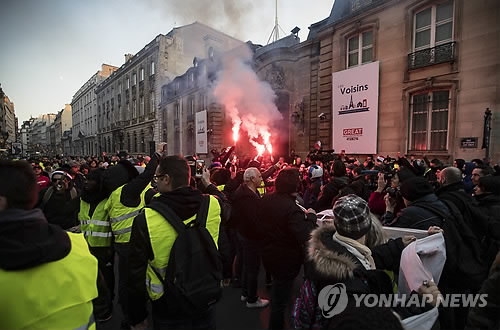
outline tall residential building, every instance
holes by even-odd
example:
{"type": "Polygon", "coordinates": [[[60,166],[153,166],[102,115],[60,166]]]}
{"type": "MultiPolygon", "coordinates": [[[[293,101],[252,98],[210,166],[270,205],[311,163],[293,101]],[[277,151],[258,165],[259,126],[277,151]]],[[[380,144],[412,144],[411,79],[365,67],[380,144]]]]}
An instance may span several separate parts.
{"type": "Polygon", "coordinates": [[[55,121],[56,114],[45,114],[38,117],[34,119],[31,125],[30,134],[29,141],[30,139],[29,151],[30,155],[48,155],[50,151],[50,125],[55,121]]]}
{"type": "Polygon", "coordinates": [[[62,137],[64,132],[68,130],[71,130],[72,126],[72,108],[70,104],[66,104],[64,109],[61,110],[56,116],[54,123],[55,143],[55,147],[54,149],[56,154],[60,155],[64,153],[62,141],[62,137]]]}
{"type": "Polygon", "coordinates": [[[97,123],[99,139],[99,151],[114,152],[118,150],[126,150],[132,154],[147,153],[155,149],[155,143],[161,141],[167,128],[162,126],[161,115],[159,109],[159,98],[162,86],[184,72],[191,66],[195,58],[207,58],[209,53],[222,52],[242,44],[242,42],[221,32],[200,23],[196,22],[189,25],[175,28],[166,35],[160,34],[134,56],[126,55],[126,63],[97,87],[97,123]]]}
{"type": "Polygon", "coordinates": [[[21,143],[22,151],[22,155],[26,157],[28,150],[28,145],[30,145],[30,135],[31,125],[34,119],[29,119],[31,120],[24,121],[20,129],[19,133],[20,137],[19,142],[21,143]]]}
{"type": "Polygon", "coordinates": [[[9,97],[5,94],[2,88],[0,86],[0,138],[3,142],[1,143],[0,148],[10,149],[11,143],[16,142],[15,114],[14,107],[14,103],[10,101],[9,97]]]}
{"type": "Polygon", "coordinates": [[[74,145],[72,151],[78,155],[96,155],[98,151],[97,130],[97,104],[95,91],[98,85],[119,68],[106,64],[102,64],[101,70],[95,73],[74,95],[71,103],[72,115],[72,135],[74,145]]]}

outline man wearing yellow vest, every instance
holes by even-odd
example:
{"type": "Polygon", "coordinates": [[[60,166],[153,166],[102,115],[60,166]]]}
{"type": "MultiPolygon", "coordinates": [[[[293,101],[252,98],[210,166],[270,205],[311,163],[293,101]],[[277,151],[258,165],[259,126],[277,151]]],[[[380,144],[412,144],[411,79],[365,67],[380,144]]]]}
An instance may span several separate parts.
{"type": "Polygon", "coordinates": [[[114,272],[114,250],[112,244],[113,237],[109,220],[109,215],[105,210],[105,206],[108,199],[108,194],[102,190],[102,175],[105,170],[104,168],[98,168],[89,173],[86,183],[84,184],[80,200],[80,210],[78,216],[81,231],[88,243],[91,253],[97,258],[99,271],[103,281],[98,282],[98,287],[99,297],[94,302],[94,313],[97,320],[101,322],[105,322],[111,318],[112,314],[115,281],[114,272]]]}
{"type": "Polygon", "coordinates": [[[155,172],[157,161],[157,156],[153,156],[148,166],[144,169],[139,166],[135,167],[131,162],[125,159],[120,160],[117,164],[104,171],[102,176],[104,188],[106,192],[110,193],[104,208],[109,217],[110,224],[114,239],[114,248],[118,255],[118,291],[119,301],[124,317],[122,324],[122,328],[128,328],[128,304],[126,292],[127,288],[128,250],[131,230],[134,217],[139,214],[143,207],[149,202],[156,192],[152,190],[150,184],[155,172]],[[139,174],[138,169],[144,172],[139,174]]]}
{"type": "MultiPolygon", "coordinates": [[[[174,242],[178,236],[178,232],[170,223],[172,219],[166,219],[160,213],[148,207],[134,220],[130,242],[129,267],[129,290],[128,294],[130,323],[137,329],[144,329],[147,325],[146,296],[152,300],[152,313],[155,329],[172,328],[215,328],[215,305],[195,316],[187,314],[177,310],[176,306],[167,303],[169,292],[164,292],[165,274],[168,274],[167,267],[174,242]]],[[[194,220],[198,221],[197,215],[200,211],[203,200],[207,201],[206,218],[205,228],[215,244],[220,250],[221,246],[219,232],[221,224],[228,216],[228,203],[226,197],[210,181],[210,174],[205,167],[201,181],[202,189],[211,196],[203,195],[201,191],[190,186],[190,169],[186,159],[180,156],[169,156],[161,159],[153,180],[157,183],[158,191],[162,194],[152,203],[160,203],[166,205],[173,213],[172,218],[177,218],[177,224],[182,226],[194,220]]]]}
{"type": "Polygon", "coordinates": [[[37,184],[35,175],[28,163],[21,161],[16,162],[0,160],[0,319],[0,329],[95,329],[92,300],[97,296],[97,261],[90,253],[83,235],[68,233],[57,226],[48,223],[40,209],[33,209],[37,199],[37,184]]]}

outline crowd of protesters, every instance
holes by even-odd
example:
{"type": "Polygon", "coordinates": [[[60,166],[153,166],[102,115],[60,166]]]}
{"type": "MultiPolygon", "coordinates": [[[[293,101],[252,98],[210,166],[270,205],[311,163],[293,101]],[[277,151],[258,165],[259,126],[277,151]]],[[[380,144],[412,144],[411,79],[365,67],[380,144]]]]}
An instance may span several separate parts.
{"type": "MultiPolygon", "coordinates": [[[[499,327],[500,301],[498,290],[500,282],[500,167],[477,159],[467,162],[461,158],[447,165],[438,159],[419,159],[415,156],[368,156],[363,159],[316,150],[302,158],[294,153],[275,159],[271,156],[238,158],[233,147],[220,151],[212,150],[213,158],[200,173],[197,169],[197,156],[128,156],[125,152],[110,156],[29,159],[32,170],[29,174],[24,161],[2,161],[0,201],[0,261],[0,284],[13,273],[23,273],[51,261],[62,261],[69,257],[68,247],[82,235],[88,243],[90,253],[98,260],[95,266],[86,258],[87,266],[95,269],[96,286],[81,299],[82,306],[92,302],[91,313],[99,323],[111,319],[115,293],[114,254],[118,255],[118,297],[124,316],[122,328],[145,329],[147,325],[146,300],[152,300],[153,328],[215,328],[215,304],[198,308],[196,316],[172,301],[173,291],[163,291],[174,263],[189,267],[174,258],[175,240],[181,232],[174,223],[202,221],[217,250],[220,258],[220,287],[241,288],[241,301],[248,309],[271,307],[269,328],[403,328],[401,319],[424,313],[436,306],[437,295],[451,293],[469,294],[488,293],[488,305],[483,308],[439,308],[440,329],[492,328],[499,327]],[[327,285],[344,282],[348,293],[393,293],[403,249],[417,239],[413,235],[387,240],[383,230],[384,226],[426,230],[429,234],[444,233],[447,259],[440,282],[425,281],[415,295],[430,294],[435,298],[419,310],[357,307],[348,305],[345,313],[326,319],[318,306],[318,293],[327,285]],[[21,232],[26,227],[6,226],[18,218],[43,227],[53,235],[35,238],[38,248],[25,242],[21,232]],[[261,264],[266,274],[266,284],[271,288],[270,301],[256,295],[261,264]],[[305,278],[300,292],[294,292],[294,284],[300,273],[305,278]],[[25,192],[18,188],[19,182],[25,182],[25,192]],[[51,255],[48,251],[53,248],[62,252],[51,255]],[[287,314],[296,296],[292,315],[287,314]],[[331,221],[324,220],[329,211],[331,221]],[[31,175],[37,184],[31,186],[31,175]]],[[[0,324],[0,328],[34,327],[40,319],[28,318],[21,324],[14,312],[11,319],[0,324]]],[[[201,244],[209,259],[213,247],[201,244]]],[[[79,327],[74,324],[52,321],[64,327],[79,327]]],[[[39,312],[50,318],[51,310],[42,308],[39,312]]],[[[96,326],[88,318],[83,324],[96,326]]],[[[2,297],[0,307],[8,304],[2,297]]]]}

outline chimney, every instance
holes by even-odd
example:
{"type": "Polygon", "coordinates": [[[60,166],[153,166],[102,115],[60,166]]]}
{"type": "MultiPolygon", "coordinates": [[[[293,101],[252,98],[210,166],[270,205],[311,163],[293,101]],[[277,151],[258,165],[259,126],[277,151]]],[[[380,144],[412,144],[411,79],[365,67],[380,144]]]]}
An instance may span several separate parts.
{"type": "Polygon", "coordinates": [[[124,55],[125,57],[125,63],[127,63],[133,56],[132,54],[128,53],[124,55]]]}

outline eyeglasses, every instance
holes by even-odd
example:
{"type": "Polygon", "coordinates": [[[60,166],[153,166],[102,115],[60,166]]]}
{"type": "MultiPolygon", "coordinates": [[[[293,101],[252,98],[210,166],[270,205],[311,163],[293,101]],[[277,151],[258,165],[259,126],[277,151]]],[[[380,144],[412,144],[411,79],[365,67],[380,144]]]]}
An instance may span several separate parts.
{"type": "Polygon", "coordinates": [[[169,174],[163,174],[161,175],[154,175],[152,179],[153,182],[156,183],[157,183],[159,178],[167,176],[169,174]]]}

